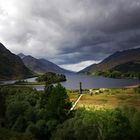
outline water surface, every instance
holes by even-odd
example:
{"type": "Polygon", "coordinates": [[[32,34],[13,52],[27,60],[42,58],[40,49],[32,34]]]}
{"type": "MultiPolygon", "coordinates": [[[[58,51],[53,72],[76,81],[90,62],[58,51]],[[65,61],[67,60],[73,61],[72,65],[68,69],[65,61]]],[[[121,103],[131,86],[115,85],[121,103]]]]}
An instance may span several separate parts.
{"type": "Polygon", "coordinates": [[[67,81],[62,83],[63,86],[69,89],[79,89],[79,83],[82,82],[82,85],[83,89],[96,88],[120,88],[128,86],[132,86],[135,85],[140,84],[140,80],[134,79],[118,79],[108,78],[100,76],[96,76],[80,75],[67,75],[67,81]]]}
{"type": "MultiPolygon", "coordinates": [[[[60,83],[66,88],[69,89],[79,89],[79,83],[82,82],[82,87],[83,89],[96,88],[121,88],[129,86],[137,85],[140,84],[140,80],[136,79],[118,79],[108,78],[100,76],[90,76],[86,75],[72,74],[67,74],[67,76],[66,74],[67,80],[68,81],[60,83]]],[[[44,85],[30,85],[34,88],[38,90],[42,90],[44,89],[44,85]]],[[[4,84],[11,84],[15,82],[15,80],[10,80],[12,81],[3,81],[4,84]]],[[[35,79],[37,78],[30,78],[28,79],[24,79],[27,80],[29,82],[35,82],[35,79]]]]}
{"type": "MultiPolygon", "coordinates": [[[[70,89],[79,89],[79,83],[82,82],[82,87],[83,89],[96,88],[121,88],[129,86],[137,85],[140,84],[140,80],[134,79],[118,79],[108,78],[100,76],[93,76],[73,74],[68,74],[70,75],[66,75],[67,79],[67,81],[65,82],[61,82],[61,83],[65,88],[70,89]]],[[[39,90],[43,90],[44,88],[44,86],[42,85],[34,85],[33,87],[39,90]]],[[[30,79],[27,81],[31,80],[32,82],[36,79],[34,78],[30,79]]]]}

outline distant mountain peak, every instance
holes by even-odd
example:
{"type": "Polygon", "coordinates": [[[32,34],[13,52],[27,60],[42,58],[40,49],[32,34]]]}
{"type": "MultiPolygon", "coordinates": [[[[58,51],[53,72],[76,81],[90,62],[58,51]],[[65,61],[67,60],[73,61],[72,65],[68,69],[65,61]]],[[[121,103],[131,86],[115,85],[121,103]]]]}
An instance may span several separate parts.
{"type": "Polygon", "coordinates": [[[69,71],[64,69],[55,64],[54,63],[47,60],[43,58],[38,59],[33,57],[34,56],[29,55],[25,56],[25,55],[21,53],[20,55],[19,53],[20,58],[22,58],[22,60],[27,67],[33,71],[37,72],[38,73],[52,72],[61,73],[67,73],[71,71],[69,71]]]}
{"type": "Polygon", "coordinates": [[[18,56],[22,59],[27,55],[22,54],[24,53],[19,53],[18,56]]]}

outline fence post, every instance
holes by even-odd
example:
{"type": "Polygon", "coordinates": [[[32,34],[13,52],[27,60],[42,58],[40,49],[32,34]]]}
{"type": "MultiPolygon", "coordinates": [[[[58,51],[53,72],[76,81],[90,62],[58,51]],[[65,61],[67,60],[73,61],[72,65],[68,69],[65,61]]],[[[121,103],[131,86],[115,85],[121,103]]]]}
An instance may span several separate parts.
{"type": "Polygon", "coordinates": [[[82,94],[82,82],[80,82],[80,94],[82,94]]]}

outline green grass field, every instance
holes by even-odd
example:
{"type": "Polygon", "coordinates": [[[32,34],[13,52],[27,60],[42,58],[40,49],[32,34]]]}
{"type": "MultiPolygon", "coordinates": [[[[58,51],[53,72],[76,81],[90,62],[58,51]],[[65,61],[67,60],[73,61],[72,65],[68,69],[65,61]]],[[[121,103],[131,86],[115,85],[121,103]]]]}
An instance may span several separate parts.
{"type": "MultiPolygon", "coordinates": [[[[94,108],[98,109],[103,108],[113,108],[123,106],[134,107],[139,110],[140,110],[140,93],[136,93],[134,89],[134,88],[128,88],[123,89],[105,89],[105,90],[100,92],[97,94],[95,94],[91,95],[91,94],[87,92],[85,94],[83,91],[83,95],[82,97],[78,103],[76,107],[77,108],[81,107],[90,108],[94,108]]],[[[80,95],[76,92],[71,93],[73,92],[67,94],[69,95],[71,101],[74,102],[76,101],[79,96],[80,95]]]]}

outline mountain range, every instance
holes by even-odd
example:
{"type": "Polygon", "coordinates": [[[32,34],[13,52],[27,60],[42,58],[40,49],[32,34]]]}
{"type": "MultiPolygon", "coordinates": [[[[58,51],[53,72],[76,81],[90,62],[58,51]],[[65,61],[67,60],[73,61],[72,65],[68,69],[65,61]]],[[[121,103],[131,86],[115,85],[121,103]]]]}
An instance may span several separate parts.
{"type": "Polygon", "coordinates": [[[132,49],[121,51],[119,51],[113,54],[106,58],[98,64],[95,64],[91,65],[88,67],[80,71],[79,73],[82,73],[93,74],[93,75],[100,71],[100,72],[104,72],[112,69],[117,70],[115,69],[122,71],[123,68],[127,66],[128,69],[125,69],[126,72],[130,70],[131,67],[131,70],[135,71],[134,68],[132,70],[132,68],[136,63],[135,68],[137,67],[137,70],[139,70],[140,65],[138,65],[140,61],[140,48],[135,48],[137,49],[132,49]],[[131,64],[132,65],[133,65],[132,67],[131,64]]]}
{"type": "Polygon", "coordinates": [[[27,67],[31,70],[37,73],[41,74],[47,72],[63,73],[70,73],[71,71],[66,70],[51,62],[47,60],[42,58],[43,59],[39,59],[32,57],[34,56],[29,55],[25,55],[22,53],[18,54],[18,55],[22,60],[23,62],[26,66],[27,67]]]}
{"type": "Polygon", "coordinates": [[[35,74],[33,72],[26,67],[20,58],[20,57],[12,53],[1,43],[0,44],[0,80],[18,79],[27,78],[27,77],[31,77],[35,74]]]}
{"type": "MultiPolygon", "coordinates": [[[[1,43],[0,44],[0,80],[19,79],[21,79],[31,77],[35,75],[35,73],[41,74],[46,72],[65,73],[71,73],[71,71],[66,70],[47,60],[42,58],[41,59],[33,58],[35,57],[29,55],[25,55],[21,53],[17,55],[16,55],[11,52],[1,43]]],[[[140,48],[135,48],[137,49],[128,49],[130,50],[119,51],[113,54],[106,58],[98,64],[93,64],[77,73],[91,74],[93,75],[98,73],[106,75],[107,74],[108,76],[108,72],[112,74],[113,71],[121,72],[121,75],[123,72],[123,75],[129,75],[140,76],[140,48]]]]}

